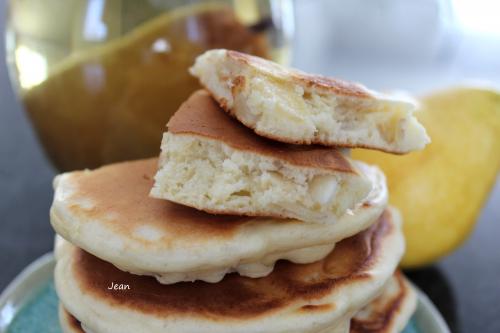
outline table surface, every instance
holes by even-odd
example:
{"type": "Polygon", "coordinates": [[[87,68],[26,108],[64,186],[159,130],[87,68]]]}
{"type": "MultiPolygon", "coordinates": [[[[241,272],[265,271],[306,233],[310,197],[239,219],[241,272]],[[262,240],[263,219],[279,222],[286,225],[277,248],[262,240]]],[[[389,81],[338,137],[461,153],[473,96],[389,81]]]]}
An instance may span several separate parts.
{"type": "MultiPolygon", "coordinates": [[[[0,291],[4,288],[25,266],[38,257],[52,249],[54,234],[49,223],[48,213],[53,193],[51,183],[55,172],[47,161],[37,140],[9,85],[3,52],[0,56],[0,201],[0,291]]],[[[471,332],[500,333],[500,256],[498,248],[498,239],[500,235],[500,187],[498,181],[473,233],[466,243],[457,251],[432,267],[407,273],[430,297],[439,308],[453,332],[471,332]]],[[[0,19],[4,10],[0,9],[0,19]]]]}

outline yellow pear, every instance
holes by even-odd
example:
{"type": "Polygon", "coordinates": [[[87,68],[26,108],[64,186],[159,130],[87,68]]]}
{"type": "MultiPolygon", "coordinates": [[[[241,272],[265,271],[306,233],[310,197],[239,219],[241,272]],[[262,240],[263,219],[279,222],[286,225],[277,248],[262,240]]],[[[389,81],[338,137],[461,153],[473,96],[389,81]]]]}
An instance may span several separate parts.
{"type": "Polygon", "coordinates": [[[353,157],[380,166],[387,176],[391,203],[400,209],[404,217],[404,231],[407,242],[407,250],[401,265],[408,268],[422,266],[433,262],[457,248],[471,232],[483,205],[495,181],[500,165],[500,91],[475,88],[454,88],[448,90],[435,92],[421,99],[421,110],[415,114],[420,122],[425,126],[432,141],[424,150],[402,156],[390,155],[375,151],[361,150],[353,150],[353,157]]]}

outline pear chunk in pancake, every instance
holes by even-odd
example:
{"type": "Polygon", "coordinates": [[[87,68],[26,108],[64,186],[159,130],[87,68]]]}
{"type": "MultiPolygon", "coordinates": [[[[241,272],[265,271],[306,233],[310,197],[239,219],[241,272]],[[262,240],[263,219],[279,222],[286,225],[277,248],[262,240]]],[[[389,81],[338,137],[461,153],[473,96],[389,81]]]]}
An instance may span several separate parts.
{"type": "Polygon", "coordinates": [[[364,173],[365,165],[351,161],[338,150],[319,146],[297,146],[279,143],[260,137],[224,113],[206,91],[197,91],[181,106],[168,123],[168,132],[164,134],[158,172],[155,177],[155,183],[151,193],[152,197],[165,199],[211,213],[253,216],[268,216],[280,218],[292,218],[315,223],[334,223],[343,215],[362,201],[370,191],[372,185],[364,173]]]}
{"type": "Polygon", "coordinates": [[[51,223],[56,232],[68,241],[123,270],[137,274],[155,276],[160,282],[168,284],[183,281],[203,280],[209,282],[218,282],[228,273],[234,271],[249,277],[261,277],[270,273],[276,260],[285,259],[298,263],[310,263],[321,259],[327,255],[338,241],[353,235],[375,223],[386,207],[388,198],[384,175],[376,168],[368,168],[367,176],[373,185],[372,190],[363,203],[344,215],[334,224],[320,224],[306,223],[299,220],[222,215],[213,215],[167,201],[148,197],[159,160],[151,159],[110,165],[91,171],[81,171],[66,173],[57,177],[54,182],[55,193],[51,211],[51,223]]]}
{"type": "Polygon", "coordinates": [[[416,108],[415,104],[408,100],[380,94],[370,90],[361,85],[336,79],[310,74],[284,67],[270,61],[238,52],[220,49],[208,51],[198,57],[190,71],[212,95],[224,109],[259,135],[283,142],[303,144],[318,144],[334,146],[370,148],[400,154],[422,149],[430,141],[423,126],[419,123],[413,114],[416,108]]]}
{"type": "MultiPolygon", "coordinates": [[[[352,319],[344,324],[341,324],[327,333],[347,332],[354,333],[398,333],[402,332],[415,310],[417,303],[417,295],[414,289],[400,271],[396,271],[382,291],[382,294],[372,301],[355,315],[352,319]]],[[[85,333],[80,323],[74,316],[70,314],[60,305],[59,310],[60,322],[64,333],[85,333]]]]}
{"type": "Polygon", "coordinates": [[[335,249],[325,258],[312,264],[296,264],[285,261],[278,262],[272,273],[256,280],[232,273],[216,284],[197,281],[192,283],[160,284],[154,278],[126,273],[88,253],[71,245],[58,259],[55,271],[56,290],[64,307],[88,328],[92,333],[117,332],[124,333],[135,332],[162,333],[166,332],[187,333],[241,333],[260,332],[291,333],[325,332],[340,325],[380,294],[395,270],[404,250],[404,239],[398,214],[387,210],[373,226],[336,244],[335,249]],[[109,288],[114,285],[128,286],[120,289],[109,288]]]}

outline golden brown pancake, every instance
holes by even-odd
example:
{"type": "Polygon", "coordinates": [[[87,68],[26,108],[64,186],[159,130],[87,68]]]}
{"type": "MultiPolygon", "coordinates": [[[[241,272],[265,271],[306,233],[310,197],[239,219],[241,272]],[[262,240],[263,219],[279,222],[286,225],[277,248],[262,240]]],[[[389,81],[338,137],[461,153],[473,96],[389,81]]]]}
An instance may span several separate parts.
{"type": "MultiPolygon", "coordinates": [[[[290,80],[311,87],[319,88],[326,92],[340,95],[365,99],[373,98],[372,93],[363,86],[356,83],[315,74],[309,74],[305,72],[293,70],[289,70],[290,80]]],[[[263,69],[263,71],[279,73],[287,70],[284,67],[278,64],[260,57],[254,56],[240,52],[231,50],[227,50],[224,55],[229,58],[239,63],[243,66],[252,66],[263,69]]],[[[235,82],[235,90],[239,88],[244,82],[235,82]]],[[[243,78],[239,78],[237,81],[245,80],[243,78]]],[[[219,52],[216,50],[212,50],[212,53],[219,52]]],[[[205,53],[209,54],[210,52],[205,53]]]]}
{"type": "Polygon", "coordinates": [[[211,94],[221,107],[231,115],[261,136],[281,142],[300,144],[319,144],[336,147],[371,148],[399,154],[421,149],[430,141],[423,127],[413,114],[416,108],[415,103],[406,98],[381,94],[370,90],[359,84],[322,76],[308,74],[301,71],[285,67],[261,58],[230,50],[210,50],[199,56],[190,71],[211,94]]]}
{"type": "Polygon", "coordinates": [[[168,123],[168,131],[163,136],[159,165],[151,195],[211,213],[253,216],[269,216],[281,218],[292,218],[315,223],[333,223],[349,209],[353,209],[370,192],[372,185],[365,172],[369,167],[359,162],[352,161],[338,150],[319,146],[301,146],[279,143],[260,137],[224,113],[206,91],[201,90],[195,93],[181,106],[168,123]]]}
{"type": "Polygon", "coordinates": [[[206,90],[198,90],[191,95],[187,101],[183,103],[179,109],[167,123],[169,133],[200,136],[223,142],[236,150],[247,151],[276,158],[294,165],[300,166],[333,170],[343,172],[356,172],[349,161],[341,154],[339,150],[320,146],[310,146],[285,144],[267,139],[259,136],[249,129],[227,115],[211,97],[206,90]]]}
{"type": "Polygon", "coordinates": [[[270,218],[257,218],[223,215],[212,215],[164,200],[155,199],[148,196],[156,169],[157,159],[118,163],[91,171],[81,171],[64,174],[56,178],[54,200],[51,210],[51,222],[57,233],[72,243],[124,270],[135,273],[156,276],[161,282],[170,283],[200,279],[216,283],[228,272],[235,270],[244,275],[254,277],[266,275],[271,271],[275,261],[279,259],[286,259],[301,263],[313,262],[327,256],[335,243],[368,227],[375,222],[386,206],[387,194],[383,177],[375,181],[377,187],[361,206],[357,207],[351,214],[347,214],[334,225],[312,225],[296,220],[286,220],[270,218]]]}
{"type": "Polygon", "coordinates": [[[112,265],[76,247],[69,247],[64,255],[59,256],[55,276],[57,290],[64,307],[82,321],[93,333],[110,332],[160,332],[169,331],[181,333],[186,332],[258,332],[265,330],[274,332],[303,333],[325,330],[345,321],[347,316],[360,309],[381,292],[394,271],[405,247],[399,221],[392,216],[390,212],[386,212],[377,223],[366,230],[339,243],[325,259],[311,264],[299,265],[284,261],[278,262],[273,272],[265,278],[251,279],[235,274],[227,275],[220,283],[212,284],[203,282],[181,283],[166,285],[159,284],[154,278],[134,275],[119,270],[112,265]],[[113,285],[118,286],[118,290],[109,288],[113,285]]]}
{"type": "MultiPolygon", "coordinates": [[[[396,271],[380,295],[355,315],[350,321],[349,333],[397,333],[402,331],[408,322],[416,307],[417,299],[416,293],[412,287],[400,271],[396,271]]],[[[60,305],[60,317],[61,325],[64,333],[84,333],[80,322],[74,316],[70,314],[60,305]]],[[[318,306],[303,306],[304,312],[317,310],[318,306]]]]}

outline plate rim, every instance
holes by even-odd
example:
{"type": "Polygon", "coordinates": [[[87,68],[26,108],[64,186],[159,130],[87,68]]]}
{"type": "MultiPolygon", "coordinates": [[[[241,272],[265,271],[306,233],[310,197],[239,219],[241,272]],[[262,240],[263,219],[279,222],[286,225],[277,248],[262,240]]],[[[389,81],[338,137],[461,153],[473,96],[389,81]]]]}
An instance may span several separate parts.
{"type": "Polygon", "coordinates": [[[0,307],[5,305],[9,298],[22,283],[30,276],[47,265],[55,263],[55,260],[53,252],[48,252],[43,255],[39,257],[29,264],[23,269],[16,276],[5,288],[0,295],[0,307]]]}
{"type": "Polygon", "coordinates": [[[437,326],[441,333],[452,333],[442,315],[435,305],[431,300],[420,288],[410,281],[411,284],[417,292],[418,298],[417,308],[413,314],[414,316],[420,305],[430,313],[437,326]]]}
{"type": "Polygon", "coordinates": [[[23,285],[32,277],[33,277],[39,272],[55,264],[55,260],[53,252],[48,252],[36,259],[24,268],[16,276],[6,287],[0,294],[0,332],[4,332],[8,328],[20,307],[22,307],[29,299],[28,295],[33,294],[34,288],[30,286],[29,288],[22,289],[23,285]],[[8,304],[12,306],[14,315],[10,312],[4,310],[8,304]],[[24,294],[16,297],[16,293],[24,294]]]}

